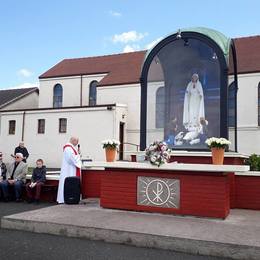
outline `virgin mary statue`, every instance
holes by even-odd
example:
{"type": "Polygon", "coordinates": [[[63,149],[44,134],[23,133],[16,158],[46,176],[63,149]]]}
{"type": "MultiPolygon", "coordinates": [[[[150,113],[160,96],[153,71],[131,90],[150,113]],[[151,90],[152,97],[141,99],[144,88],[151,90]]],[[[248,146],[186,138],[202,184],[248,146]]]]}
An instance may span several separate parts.
{"type": "Polygon", "coordinates": [[[193,131],[200,126],[200,118],[205,118],[204,102],[204,98],[203,89],[201,83],[200,83],[198,74],[193,74],[191,80],[188,84],[186,90],[184,100],[183,120],[183,124],[185,128],[189,131],[193,131]]]}

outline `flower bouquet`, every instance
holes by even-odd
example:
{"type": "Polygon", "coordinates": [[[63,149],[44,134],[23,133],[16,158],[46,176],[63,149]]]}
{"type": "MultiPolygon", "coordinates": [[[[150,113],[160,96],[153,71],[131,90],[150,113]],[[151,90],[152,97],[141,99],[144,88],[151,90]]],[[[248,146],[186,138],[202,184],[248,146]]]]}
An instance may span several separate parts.
{"type": "Polygon", "coordinates": [[[165,142],[159,141],[155,141],[149,145],[146,149],[145,152],[145,156],[147,161],[150,161],[151,164],[156,165],[159,167],[161,165],[168,162],[170,158],[170,154],[171,150],[170,150],[165,142]]]}
{"type": "Polygon", "coordinates": [[[208,145],[209,148],[217,148],[222,149],[220,148],[224,149],[230,145],[231,143],[230,141],[224,138],[220,138],[213,137],[209,138],[204,142],[208,145]]]}
{"type": "Polygon", "coordinates": [[[217,165],[223,164],[224,160],[224,154],[225,150],[231,143],[230,141],[224,138],[220,138],[212,137],[210,138],[208,138],[205,142],[211,150],[212,154],[212,160],[213,164],[219,164],[217,165]]]}

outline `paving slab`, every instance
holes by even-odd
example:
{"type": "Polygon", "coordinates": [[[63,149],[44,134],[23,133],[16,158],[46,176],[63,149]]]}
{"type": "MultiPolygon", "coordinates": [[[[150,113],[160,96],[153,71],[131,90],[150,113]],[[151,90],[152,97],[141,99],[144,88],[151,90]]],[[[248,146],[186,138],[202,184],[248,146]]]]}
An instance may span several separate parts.
{"type": "Polygon", "coordinates": [[[13,229],[73,237],[83,238],[95,240],[102,240],[107,242],[127,244],[142,247],[166,249],[188,253],[232,258],[233,259],[260,259],[260,211],[242,210],[232,210],[230,215],[225,220],[160,214],[125,211],[100,208],[97,201],[89,200],[84,204],[74,205],[59,205],[2,217],[1,222],[1,228],[13,229]]]}

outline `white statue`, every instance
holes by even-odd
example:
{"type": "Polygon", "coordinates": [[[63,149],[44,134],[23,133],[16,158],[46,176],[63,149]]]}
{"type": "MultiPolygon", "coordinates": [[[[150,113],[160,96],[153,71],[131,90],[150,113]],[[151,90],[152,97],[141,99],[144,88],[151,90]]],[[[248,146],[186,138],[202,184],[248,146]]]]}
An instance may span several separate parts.
{"type": "Polygon", "coordinates": [[[193,74],[191,80],[188,84],[186,90],[184,99],[183,120],[183,124],[186,129],[190,132],[193,132],[197,130],[200,126],[200,118],[205,118],[204,99],[203,89],[201,83],[200,83],[198,74],[193,74]]]}

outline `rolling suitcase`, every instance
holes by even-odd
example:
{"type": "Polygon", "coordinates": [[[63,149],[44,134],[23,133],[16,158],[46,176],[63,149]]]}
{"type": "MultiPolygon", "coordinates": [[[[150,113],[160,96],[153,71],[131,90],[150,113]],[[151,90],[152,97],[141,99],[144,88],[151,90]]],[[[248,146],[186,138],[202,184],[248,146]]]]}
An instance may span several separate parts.
{"type": "Polygon", "coordinates": [[[80,178],[75,176],[76,177],[69,177],[65,178],[64,187],[64,200],[65,204],[78,204],[80,200],[80,178]]]}

